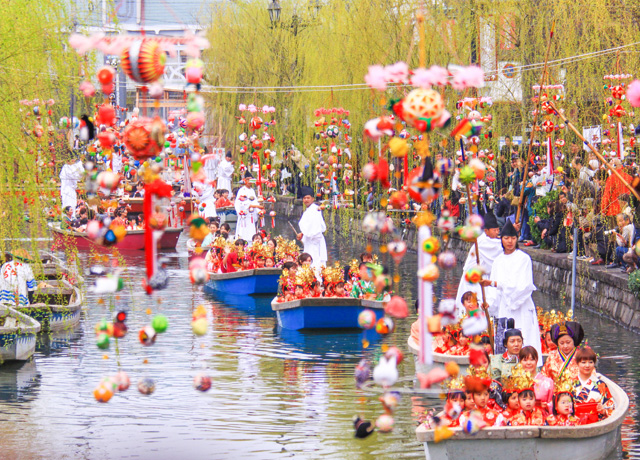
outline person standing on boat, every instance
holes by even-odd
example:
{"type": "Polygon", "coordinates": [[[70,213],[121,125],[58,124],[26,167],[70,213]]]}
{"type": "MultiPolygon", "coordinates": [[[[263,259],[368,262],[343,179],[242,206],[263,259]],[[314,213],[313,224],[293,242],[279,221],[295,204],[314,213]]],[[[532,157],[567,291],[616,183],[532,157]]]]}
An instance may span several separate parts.
{"type": "MultiPolygon", "coordinates": [[[[480,263],[485,273],[490,273],[495,259],[503,253],[502,245],[500,237],[500,231],[497,220],[493,212],[487,212],[484,217],[484,232],[477,238],[478,248],[480,256],[480,263]]],[[[477,297],[481,300],[481,286],[477,283],[473,284],[466,281],[464,274],[470,269],[477,265],[477,261],[475,245],[472,245],[464,265],[460,282],[456,298],[456,304],[458,317],[462,317],[466,311],[462,302],[462,297],[464,293],[470,291],[476,293],[477,297]]]]}
{"type": "Polygon", "coordinates": [[[215,203],[217,198],[214,195],[215,189],[208,180],[200,190],[200,197],[199,195],[200,207],[204,209],[200,214],[203,218],[217,217],[216,207],[215,203]]]}
{"type": "Polygon", "coordinates": [[[81,161],[70,158],[67,163],[63,167],[60,173],[61,187],[60,189],[62,205],[63,209],[68,206],[73,210],[74,216],[77,205],[77,195],[76,190],[78,181],[81,179],[84,172],[84,167],[81,161]]]}
{"type": "Polygon", "coordinates": [[[244,184],[238,191],[234,205],[237,213],[236,238],[248,241],[252,241],[253,237],[256,233],[256,225],[258,221],[258,210],[263,208],[259,203],[257,199],[256,194],[251,185],[253,177],[249,171],[245,171],[244,184]]]}
{"type": "Polygon", "coordinates": [[[533,346],[539,354],[538,366],[542,366],[541,342],[536,310],[531,295],[537,289],[533,283],[533,275],[531,257],[517,248],[518,232],[511,222],[507,221],[501,232],[501,240],[504,252],[494,260],[489,280],[484,279],[479,282],[485,287],[491,314],[499,318],[513,318],[515,322],[515,327],[522,332],[524,346],[533,346]]]}
{"type": "Polygon", "coordinates": [[[217,190],[223,190],[232,191],[232,178],[234,171],[234,167],[232,159],[232,155],[229,150],[226,154],[225,158],[221,160],[218,166],[217,171],[217,190]]]}
{"type": "Polygon", "coordinates": [[[28,262],[31,259],[27,251],[23,249],[18,249],[12,254],[9,253],[5,255],[6,261],[0,269],[0,303],[7,304],[13,306],[25,306],[33,303],[33,293],[36,288],[36,281],[32,270],[28,262]]]}
{"type": "Polygon", "coordinates": [[[304,245],[304,252],[312,256],[312,267],[318,268],[326,265],[328,259],[325,239],[323,235],[327,228],[320,208],[315,202],[314,193],[312,187],[303,186],[301,189],[303,203],[306,208],[299,222],[300,233],[297,234],[297,239],[301,241],[304,245]]]}

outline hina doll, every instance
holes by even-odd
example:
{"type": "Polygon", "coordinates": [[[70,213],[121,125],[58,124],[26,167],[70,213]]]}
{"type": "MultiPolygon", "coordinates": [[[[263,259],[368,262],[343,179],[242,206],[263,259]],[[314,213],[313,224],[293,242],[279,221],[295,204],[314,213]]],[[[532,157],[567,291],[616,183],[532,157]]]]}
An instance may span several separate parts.
{"type": "Polygon", "coordinates": [[[470,340],[461,330],[457,338],[458,343],[450,349],[450,350],[447,354],[458,356],[468,356],[470,351],[469,344],[470,340]]]}
{"type": "Polygon", "coordinates": [[[513,416],[509,422],[509,426],[544,426],[546,423],[546,418],[542,409],[536,406],[536,401],[534,389],[534,381],[530,374],[524,370],[519,363],[512,371],[511,380],[511,384],[518,394],[518,403],[520,407],[520,411],[513,416]]]}
{"type": "Polygon", "coordinates": [[[583,347],[578,349],[574,358],[576,360],[578,368],[578,377],[573,390],[576,404],[591,402],[598,403],[597,408],[599,421],[611,416],[615,408],[615,403],[605,382],[602,381],[601,375],[596,372],[595,368],[597,357],[594,351],[589,347],[583,347]]]}
{"type": "Polygon", "coordinates": [[[577,349],[584,337],[584,332],[582,327],[579,323],[572,321],[567,321],[563,323],[556,324],[551,327],[551,338],[558,348],[550,352],[546,361],[542,369],[543,373],[554,381],[567,372],[569,377],[574,380],[578,377],[578,367],[574,357],[577,349]]]}
{"type": "Polygon", "coordinates": [[[446,385],[447,390],[446,399],[444,410],[435,415],[428,416],[426,423],[427,427],[434,428],[445,426],[455,428],[460,426],[460,422],[459,418],[465,407],[466,394],[465,391],[464,381],[460,375],[459,377],[450,380],[446,385]]]}
{"type": "Polygon", "coordinates": [[[575,415],[575,407],[573,393],[573,382],[567,375],[563,375],[555,384],[555,392],[553,398],[553,413],[547,417],[547,423],[551,426],[575,426],[580,425],[580,420],[575,415]]]}
{"type": "Polygon", "coordinates": [[[460,422],[461,426],[472,419],[474,413],[481,418],[485,426],[500,426],[504,425],[504,419],[500,410],[492,409],[488,406],[490,399],[490,391],[491,379],[484,368],[474,368],[475,374],[465,377],[466,390],[472,394],[475,410],[471,411],[467,409],[460,417],[460,422]]]}
{"type": "MultiPolygon", "coordinates": [[[[510,424],[511,419],[520,412],[519,397],[517,391],[506,383],[502,394],[502,398],[506,404],[506,408],[502,412],[503,417],[504,417],[506,424],[510,424]]],[[[507,381],[510,382],[512,378],[508,378],[507,381]]]]}

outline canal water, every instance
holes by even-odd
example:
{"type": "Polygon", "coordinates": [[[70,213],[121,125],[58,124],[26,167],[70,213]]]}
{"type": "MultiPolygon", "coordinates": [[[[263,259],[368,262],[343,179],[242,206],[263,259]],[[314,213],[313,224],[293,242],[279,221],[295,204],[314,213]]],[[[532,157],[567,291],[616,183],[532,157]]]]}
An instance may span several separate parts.
{"type": "MultiPolygon", "coordinates": [[[[253,298],[228,295],[222,298],[211,296],[189,282],[184,234],[176,250],[163,253],[168,259],[169,287],[148,297],[142,292],[143,253],[124,254],[126,287],[115,298],[88,292],[85,311],[78,329],[61,334],[41,336],[32,362],[0,365],[0,459],[74,458],[107,459],[279,459],[283,458],[370,459],[425,458],[422,446],[415,441],[416,413],[441,404],[440,400],[405,394],[394,416],[396,424],[392,434],[376,433],[364,440],[354,439],[353,418],[356,414],[373,421],[384,411],[375,394],[358,392],[354,384],[354,367],[363,356],[377,361],[381,346],[399,346],[407,359],[398,367],[401,377],[410,381],[415,371],[406,342],[415,315],[397,322],[397,331],[385,337],[353,331],[325,332],[302,332],[281,330],[270,308],[270,298],[253,298]],[[129,334],[106,350],[96,348],[94,326],[120,308],[128,311],[129,334]],[[120,369],[128,373],[132,382],[130,390],[117,394],[106,404],[97,403],[91,393],[102,377],[115,374],[120,369]],[[136,334],[157,312],[168,316],[169,328],[151,347],[142,347],[136,334]],[[195,337],[190,328],[191,313],[199,305],[205,305],[211,322],[206,336],[195,337]],[[208,373],[214,384],[205,394],[192,387],[193,377],[200,372],[208,373]],[[157,385],[154,394],[145,397],[136,390],[137,380],[151,377],[157,385]],[[363,337],[372,344],[364,350],[363,337]]],[[[593,313],[578,308],[575,316],[584,325],[590,345],[600,354],[599,371],[616,381],[631,397],[631,411],[623,427],[622,449],[610,458],[640,458],[638,415],[635,396],[640,384],[640,365],[635,358],[640,348],[639,336],[593,313]]],[[[330,257],[346,262],[362,253],[367,243],[341,231],[331,230],[326,234],[330,257]]],[[[411,306],[415,297],[416,254],[408,254],[398,268],[402,279],[398,289],[411,306]]],[[[447,273],[440,279],[435,293],[455,292],[460,270],[447,273]]],[[[546,308],[567,309],[558,300],[535,294],[536,303],[546,308]]],[[[279,223],[279,232],[293,236],[287,223],[279,223]]],[[[89,265],[87,254],[81,257],[89,265]]]]}

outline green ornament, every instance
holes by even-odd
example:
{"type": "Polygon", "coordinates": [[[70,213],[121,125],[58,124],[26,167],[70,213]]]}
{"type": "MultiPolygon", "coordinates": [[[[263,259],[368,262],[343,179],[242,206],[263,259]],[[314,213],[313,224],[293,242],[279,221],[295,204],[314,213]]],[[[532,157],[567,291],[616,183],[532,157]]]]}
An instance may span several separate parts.
{"type": "Polygon", "coordinates": [[[170,141],[166,140],[164,144],[165,149],[166,148],[170,148],[170,141]]]}
{"type": "Polygon", "coordinates": [[[104,332],[108,331],[108,327],[109,323],[105,320],[103,319],[97,324],[96,329],[97,332],[104,332]]]}
{"type": "Polygon", "coordinates": [[[471,184],[472,183],[476,180],[476,176],[474,171],[470,166],[466,165],[461,169],[460,174],[460,182],[465,185],[471,184]]]}
{"type": "Polygon", "coordinates": [[[162,159],[160,156],[157,156],[155,159],[156,162],[159,163],[163,160],[162,159]]]}
{"type": "Polygon", "coordinates": [[[109,335],[105,333],[102,333],[98,335],[96,342],[97,346],[101,349],[105,349],[109,348],[110,340],[109,335]]]}
{"type": "Polygon", "coordinates": [[[154,317],[151,324],[154,330],[158,333],[162,333],[166,331],[168,327],[168,320],[165,315],[159,314],[155,316],[154,317]]]}

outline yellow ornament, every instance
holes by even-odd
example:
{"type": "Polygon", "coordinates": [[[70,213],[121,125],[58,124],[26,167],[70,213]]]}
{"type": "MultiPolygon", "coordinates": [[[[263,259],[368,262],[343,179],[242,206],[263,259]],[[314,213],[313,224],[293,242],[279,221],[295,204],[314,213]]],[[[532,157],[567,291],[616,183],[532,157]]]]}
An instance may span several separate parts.
{"type": "Polygon", "coordinates": [[[388,145],[392,155],[399,158],[401,157],[405,157],[408,153],[409,148],[406,140],[401,138],[394,137],[390,140],[388,145]]]}

